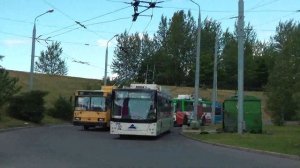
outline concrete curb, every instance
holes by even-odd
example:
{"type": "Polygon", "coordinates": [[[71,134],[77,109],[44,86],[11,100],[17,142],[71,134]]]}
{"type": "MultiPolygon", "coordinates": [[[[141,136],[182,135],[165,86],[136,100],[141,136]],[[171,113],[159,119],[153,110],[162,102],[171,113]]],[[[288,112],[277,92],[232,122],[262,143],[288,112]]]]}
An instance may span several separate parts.
{"type": "Polygon", "coordinates": [[[185,137],[193,140],[196,141],[212,145],[217,146],[229,148],[234,149],[250,152],[253,152],[262,154],[266,154],[282,158],[294,159],[295,160],[300,160],[300,156],[294,155],[292,155],[280,153],[268,151],[258,150],[259,149],[254,149],[242,147],[234,146],[223,144],[215,143],[201,140],[191,137],[190,137],[186,135],[181,131],[180,134],[185,137]]]}

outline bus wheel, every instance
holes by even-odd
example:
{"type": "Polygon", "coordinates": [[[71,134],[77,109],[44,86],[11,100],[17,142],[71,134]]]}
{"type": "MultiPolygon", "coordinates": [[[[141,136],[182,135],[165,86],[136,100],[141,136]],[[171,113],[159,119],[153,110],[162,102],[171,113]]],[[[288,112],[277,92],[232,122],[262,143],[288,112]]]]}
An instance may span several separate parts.
{"type": "Polygon", "coordinates": [[[88,130],[89,128],[89,126],[85,125],[83,126],[84,130],[88,130]]]}
{"type": "Polygon", "coordinates": [[[103,128],[103,130],[108,131],[110,130],[110,127],[106,125],[104,125],[103,128]]]}

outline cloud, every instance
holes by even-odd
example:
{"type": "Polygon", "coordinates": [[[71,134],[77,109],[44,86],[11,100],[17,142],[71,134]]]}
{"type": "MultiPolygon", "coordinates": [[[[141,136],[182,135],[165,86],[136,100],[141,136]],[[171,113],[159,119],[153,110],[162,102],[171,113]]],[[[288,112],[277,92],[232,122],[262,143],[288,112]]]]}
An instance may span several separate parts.
{"type": "MultiPolygon", "coordinates": [[[[104,39],[100,39],[98,40],[97,41],[97,45],[101,47],[106,47],[108,40],[104,39]]],[[[109,42],[108,47],[112,47],[111,46],[116,44],[116,42],[114,38],[111,42],[110,40],[110,44],[109,42]]]]}
{"type": "Polygon", "coordinates": [[[31,43],[29,39],[6,39],[2,41],[3,44],[10,47],[23,45],[27,45],[31,43]]]}

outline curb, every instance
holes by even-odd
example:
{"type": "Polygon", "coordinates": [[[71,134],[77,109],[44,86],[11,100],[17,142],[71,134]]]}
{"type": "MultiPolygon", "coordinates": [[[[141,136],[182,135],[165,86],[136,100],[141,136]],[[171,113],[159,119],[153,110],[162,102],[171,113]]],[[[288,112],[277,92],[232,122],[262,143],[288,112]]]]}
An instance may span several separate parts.
{"type": "Polygon", "coordinates": [[[255,149],[248,148],[235,146],[223,144],[210,142],[201,140],[191,137],[190,137],[186,135],[181,131],[180,133],[183,137],[188,138],[192,140],[216,146],[224,147],[234,149],[250,152],[258,153],[262,154],[266,154],[279,157],[282,158],[286,158],[296,160],[300,160],[300,156],[294,155],[292,155],[280,153],[268,151],[266,151],[255,149]]]}
{"type": "Polygon", "coordinates": [[[39,127],[41,126],[36,126],[30,125],[32,126],[22,126],[14,127],[6,128],[2,128],[0,129],[0,133],[3,132],[7,132],[21,129],[32,128],[39,127]]]}

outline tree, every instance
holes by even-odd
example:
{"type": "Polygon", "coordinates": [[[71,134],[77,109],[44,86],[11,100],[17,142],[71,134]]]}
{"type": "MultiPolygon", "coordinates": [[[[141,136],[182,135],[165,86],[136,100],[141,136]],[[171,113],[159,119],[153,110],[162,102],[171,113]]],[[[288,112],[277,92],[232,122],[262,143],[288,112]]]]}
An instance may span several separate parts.
{"type": "Polygon", "coordinates": [[[56,101],[55,100],[54,107],[49,109],[48,111],[49,115],[55,118],[57,118],[62,119],[67,121],[72,119],[73,115],[73,109],[72,105],[69,100],[61,96],[60,95],[56,101]]]}
{"type": "MultiPolygon", "coordinates": [[[[8,71],[6,71],[0,64],[0,107],[12,96],[16,93],[22,88],[18,86],[17,87],[18,78],[10,77],[8,71]]],[[[1,59],[5,57],[4,56],[0,56],[0,60],[3,60],[1,59]]]]}
{"type": "Polygon", "coordinates": [[[141,64],[138,75],[137,80],[139,82],[145,82],[143,81],[151,82],[151,83],[155,81],[154,77],[153,79],[153,74],[155,70],[155,65],[152,60],[154,54],[152,54],[157,52],[156,49],[157,49],[154,42],[149,36],[146,32],[145,34],[143,34],[141,41],[141,51],[140,49],[141,64]]]}
{"type": "Polygon", "coordinates": [[[42,51],[38,61],[34,63],[36,64],[35,69],[36,71],[50,75],[67,75],[67,69],[65,61],[60,58],[61,55],[63,51],[61,47],[60,48],[60,43],[56,42],[51,42],[53,43],[49,46],[47,46],[47,50],[46,51],[42,51]]]}
{"type": "Polygon", "coordinates": [[[220,82],[218,82],[221,87],[223,88],[232,89],[236,89],[237,87],[237,40],[233,34],[227,29],[223,34],[220,42],[222,51],[220,64],[219,67],[219,73],[218,77],[220,82]]]}
{"type": "MultiPolygon", "coordinates": [[[[237,78],[238,58],[237,28],[237,24],[233,33],[232,33],[227,29],[224,33],[221,42],[221,48],[222,52],[221,56],[222,62],[221,60],[220,72],[221,70],[220,80],[224,82],[221,83],[227,89],[237,89],[237,78]]],[[[255,54],[255,48],[257,40],[256,34],[250,24],[245,25],[245,30],[244,61],[244,86],[246,90],[254,89],[253,86],[255,82],[255,73],[256,65],[254,60],[258,57],[255,54]]]]}
{"type": "MultiPolygon", "coordinates": [[[[0,61],[3,61],[1,60],[5,57],[1,55],[0,55],[0,61]]],[[[1,68],[2,68],[1,64],[0,67],[1,68]]]]}
{"type": "Polygon", "coordinates": [[[216,38],[215,38],[217,34],[221,34],[220,23],[214,20],[206,18],[203,22],[203,25],[201,33],[201,44],[200,69],[200,79],[201,85],[205,85],[211,87],[212,87],[213,79],[213,66],[214,60],[215,42],[216,38]]]}
{"type": "Polygon", "coordinates": [[[133,81],[137,79],[141,64],[142,60],[140,53],[141,51],[141,40],[138,33],[136,33],[132,35],[128,35],[128,34],[125,30],[125,32],[118,36],[117,39],[118,44],[114,51],[114,56],[112,64],[112,71],[118,75],[117,80],[120,83],[128,83],[133,81]]]}
{"type": "Polygon", "coordinates": [[[175,12],[172,18],[169,23],[169,28],[167,36],[167,56],[170,60],[169,69],[170,74],[167,74],[172,77],[172,84],[179,85],[187,83],[187,78],[189,77],[195,61],[195,48],[197,40],[195,35],[196,33],[196,25],[190,11],[186,15],[182,9],[181,11],[175,12]]]}
{"type": "Polygon", "coordinates": [[[299,95],[300,91],[299,87],[300,59],[300,39],[298,38],[300,34],[300,26],[299,22],[295,22],[291,20],[284,23],[280,22],[276,29],[276,33],[272,40],[272,45],[274,52],[275,58],[273,68],[270,74],[267,86],[267,104],[270,111],[274,123],[278,125],[282,125],[284,120],[295,120],[297,116],[297,110],[299,113],[299,95]]]}
{"type": "Polygon", "coordinates": [[[8,114],[12,117],[19,119],[36,123],[40,123],[44,117],[44,113],[45,109],[44,104],[45,103],[44,98],[47,94],[47,92],[37,90],[33,90],[35,91],[26,92],[19,95],[15,96],[12,98],[10,100],[8,108],[8,114]]]}

